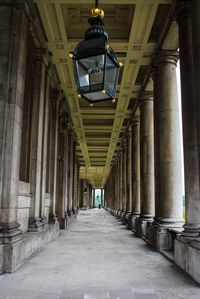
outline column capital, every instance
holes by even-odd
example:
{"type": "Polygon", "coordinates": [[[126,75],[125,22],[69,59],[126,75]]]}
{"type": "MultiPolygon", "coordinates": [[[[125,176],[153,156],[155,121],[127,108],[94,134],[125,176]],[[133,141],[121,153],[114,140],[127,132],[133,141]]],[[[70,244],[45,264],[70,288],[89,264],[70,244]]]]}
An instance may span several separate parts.
{"type": "Polygon", "coordinates": [[[52,88],[51,91],[51,96],[52,100],[59,101],[59,97],[60,93],[59,89],[55,88],[52,88]]]}
{"type": "Polygon", "coordinates": [[[183,20],[187,17],[187,18],[190,17],[190,0],[180,0],[177,2],[176,13],[176,17],[177,23],[181,22],[183,20]]]}
{"type": "Polygon", "coordinates": [[[131,137],[132,133],[132,127],[130,125],[129,128],[128,128],[126,136],[129,138],[131,137]]]}
{"type": "Polygon", "coordinates": [[[45,48],[37,48],[35,52],[36,61],[38,62],[42,62],[45,55],[47,51],[47,49],[45,48]]]}
{"type": "Polygon", "coordinates": [[[134,115],[131,120],[131,126],[132,126],[140,122],[140,115],[134,115]]]}
{"type": "Polygon", "coordinates": [[[160,50],[162,51],[158,51],[157,54],[153,67],[153,72],[151,73],[155,74],[154,73],[161,65],[172,64],[176,66],[177,66],[178,58],[179,60],[179,55],[178,51],[171,50],[160,50]]]}
{"type": "Polygon", "coordinates": [[[140,106],[142,106],[145,102],[149,101],[153,101],[154,97],[154,92],[152,91],[144,91],[140,100],[140,106]]]}

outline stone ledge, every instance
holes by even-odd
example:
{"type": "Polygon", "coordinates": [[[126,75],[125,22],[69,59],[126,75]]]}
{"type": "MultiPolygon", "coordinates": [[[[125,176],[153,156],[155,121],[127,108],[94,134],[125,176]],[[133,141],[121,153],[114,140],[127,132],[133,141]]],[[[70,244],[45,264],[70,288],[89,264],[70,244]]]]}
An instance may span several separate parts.
{"type": "Polygon", "coordinates": [[[56,224],[48,224],[47,228],[39,232],[33,232],[35,233],[29,232],[25,234],[24,234],[22,239],[14,243],[0,245],[0,254],[2,251],[3,255],[3,262],[4,260],[3,267],[0,262],[0,273],[5,272],[12,272],[22,265],[27,260],[35,253],[43,247],[43,246],[51,241],[59,235],[60,231],[59,227],[59,223],[54,223],[56,224]]]}

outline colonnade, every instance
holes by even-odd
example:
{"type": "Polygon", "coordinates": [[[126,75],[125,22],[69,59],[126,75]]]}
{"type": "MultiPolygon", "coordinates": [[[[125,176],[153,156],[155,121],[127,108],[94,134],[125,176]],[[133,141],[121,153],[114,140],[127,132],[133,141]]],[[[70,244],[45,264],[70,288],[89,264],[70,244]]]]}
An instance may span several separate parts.
{"type": "Polygon", "coordinates": [[[74,221],[78,212],[81,187],[79,176],[79,166],[76,155],[76,137],[70,117],[66,99],[60,85],[51,56],[47,48],[44,34],[31,2],[23,1],[4,1],[0,7],[0,30],[1,34],[0,57],[1,70],[0,83],[0,111],[1,115],[0,122],[0,206],[0,272],[11,272],[21,265],[24,261],[45,244],[58,236],[60,228],[64,229],[74,221]]]}
{"type": "Polygon", "coordinates": [[[199,261],[200,257],[200,195],[199,176],[200,166],[199,162],[200,144],[199,132],[200,116],[200,103],[199,99],[200,89],[199,81],[200,75],[200,50],[199,46],[200,36],[200,4],[199,0],[189,1],[178,1],[175,15],[179,28],[179,44],[180,52],[165,50],[157,51],[152,67],[151,77],[153,81],[152,89],[150,80],[139,101],[139,107],[136,115],[132,119],[127,135],[112,168],[105,187],[105,196],[107,208],[111,213],[118,217],[139,236],[143,237],[151,246],[162,252],[174,248],[174,261],[200,283],[199,261]],[[181,140],[180,115],[177,91],[176,68],[179,57],[180,62],[182,105],[183,147],[184,155],[185,197],[186,220],[183,220],[183,207],[181,167],[181,140]],[[131,159],[126,150],[126,144],[130,131],[132,136],[131,159]],[[127,169],[132,159],[131,182],[127,180],[127,169]],[[132,195],[127,192],[127,187],[131,183],[132,195]],[[131,215],[127,220],[126,213],[131,215]],[[118,185],[115,191],[114,185],[118,185]]]}

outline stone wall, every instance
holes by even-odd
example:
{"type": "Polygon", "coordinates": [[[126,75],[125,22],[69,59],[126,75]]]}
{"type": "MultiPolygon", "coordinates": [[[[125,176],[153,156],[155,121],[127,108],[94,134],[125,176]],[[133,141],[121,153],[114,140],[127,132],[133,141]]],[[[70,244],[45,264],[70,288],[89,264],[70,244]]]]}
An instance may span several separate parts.
{"type": "Polygon", "coordinates": [[[66,99],[60,86],[56,71],[52,61],[51,55],[48,50],[44,33],[36,12],[33,1],[17,0],[9,0],[3,2],[0,8],[0,28],[2,35],[0,47],[0,111],[1,115],[0,124],[0,209],[0,273],[14,271],[36,251],[59,235],[60,228],[65,228],[76,219],[78,204],[78,175],[73,164],[76,160],[75,154],[76,138],[70,117],[66,99]]]}

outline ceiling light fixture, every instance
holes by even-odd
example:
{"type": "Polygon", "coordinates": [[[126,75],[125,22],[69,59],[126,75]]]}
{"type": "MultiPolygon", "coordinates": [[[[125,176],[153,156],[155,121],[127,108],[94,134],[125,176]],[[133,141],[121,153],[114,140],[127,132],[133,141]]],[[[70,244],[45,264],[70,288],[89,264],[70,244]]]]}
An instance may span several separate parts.
{"type": "Polygon", "coordinates": [[[103,24],[104,11],[98,7],[98,0],[95,0],[95,8],[91,9],[91,17],[87,20],[91,26],[86,32],[84,40],[77,44],[72,57],[74,65],[75,79],[76,81],[78,94],[91,103],[95,102],[102,101],[112,100],[115,96],[117,83],[118,81],[120,64],[118,63],[116,55],[113,49],[107,44],[108,40],[108,35],[103,27],[104,23],[103,24]]]}

